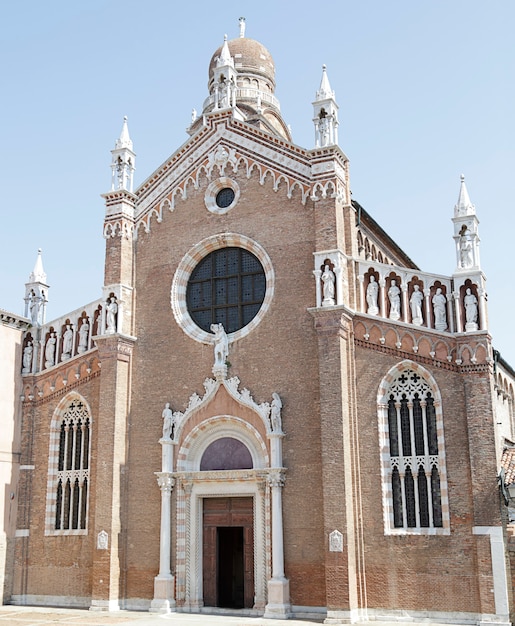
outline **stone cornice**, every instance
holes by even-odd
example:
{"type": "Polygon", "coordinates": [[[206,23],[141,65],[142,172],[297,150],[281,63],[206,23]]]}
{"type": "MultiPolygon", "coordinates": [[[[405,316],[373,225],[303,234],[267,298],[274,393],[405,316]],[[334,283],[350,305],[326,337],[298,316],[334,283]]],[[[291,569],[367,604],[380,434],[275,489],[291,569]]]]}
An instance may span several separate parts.
{"type": "Polygon", "coordinates": [[[0,323],[6,326],[24,331],[25,330],[29,329],[32,325],[31,321],[25,317],[13,314],[2,309],[0,309],[0,323]]]}

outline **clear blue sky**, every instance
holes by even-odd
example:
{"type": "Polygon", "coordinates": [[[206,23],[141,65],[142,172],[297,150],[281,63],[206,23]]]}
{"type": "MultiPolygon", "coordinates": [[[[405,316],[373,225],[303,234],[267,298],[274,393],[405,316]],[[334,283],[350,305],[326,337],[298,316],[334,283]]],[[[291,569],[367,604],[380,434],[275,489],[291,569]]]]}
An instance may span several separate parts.
{"type": "Polygon", "coordinates": [[[515,224],[513,183],[515,160],[514,106],[515,76],[515,2],[511,0],[329,0],[320,4],[276,0],[179,3],[171,0],[89,0],[85,2],[27,0],[0,4],[2,91],[0,133],[0,179],[2,183],[0,245],[1,308],[22,314],[24,287],[41,246],[50,289],[49,320],[100,297],[103,280],[103,194],[110,186],[110,154],[126,114],[137,157],[136,183],[140,183],[185,141],[192,108],[200,110],[207,93],[207,70],[210,57],[227,33],[230,39],[238,36],[238,16],[247,17],[247,36],[261,41],[275,57],[278,99],[297,145],[313,147],[312,103],[325,64],[340,107],[340,145],[350,158],[352,194],[423,270],[451,275],[456,265],[451,220],[463,172],[480,220],[482,266],[488,279],[490,327],[496,348],[515,366],[513,261],[515,224]]]}

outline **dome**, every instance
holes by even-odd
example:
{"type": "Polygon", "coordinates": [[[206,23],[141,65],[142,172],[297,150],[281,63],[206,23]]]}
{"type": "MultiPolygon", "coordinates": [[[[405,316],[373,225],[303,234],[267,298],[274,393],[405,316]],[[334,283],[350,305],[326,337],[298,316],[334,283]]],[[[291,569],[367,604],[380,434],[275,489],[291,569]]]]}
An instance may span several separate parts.
{"type": "MultiPolygon", "coordinates": [[[[235,68],[238,74],[250,74],[259,75],[271,83],[272,89],[275,89],[275,65],[272,56],[265,46],[255,40],[243,37],[227,41],[231,56],[234,60],[235,68]]],[[[209,67],[209,86],[213,80],[213,71],[216,65],[216,60],[220,56],[222,49],[221,45],[215,52],[211,59],[209,67]]]]}

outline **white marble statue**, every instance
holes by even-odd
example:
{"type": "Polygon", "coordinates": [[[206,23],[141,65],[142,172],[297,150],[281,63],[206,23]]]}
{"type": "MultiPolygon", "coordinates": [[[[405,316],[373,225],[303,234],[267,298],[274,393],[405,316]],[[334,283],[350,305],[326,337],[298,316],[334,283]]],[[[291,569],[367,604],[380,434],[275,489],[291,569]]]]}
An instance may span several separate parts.
{"type": "Polygon", "coordinates": [[[31,371],[32,363],[33,349],[33,345],[31,341],[29,341],[24,349],[23,354],[23,366],[22,373],[28,373],[31,371]]]}
{"type": "Polygon", "coordinates": [[[214,366],[225,366],[228,355],[228,338],[222,323],[217,324],[211,324],[210,328],[214,335],[213,344],[214,342],[214,353],[215,361],[214,366]]]}
{"type": "Polygon", "coordinates": [[[472,246],[468,236],[469,232],[468,230],[463,234],[461,235],[459,244],[460,248],[460,268],[467,268],[472,266],[472,246]]]}
{"type": "Polygon", "coordinates": [[[432,299],[435,321],[435,330],[444,330],[447,328],[446,311],[446,303],[447,301],[445,296],[442,292],[442,288],[437,288],[435,294],[432,299]]]}
{"type": "Polygon", "coordinates": [[[273,399],[271,405],[271,417],[270,415],[272,430],[275,433],[282,432],[281,413],[282,406],[282,402],[278,394],[275,391],[272,395],[273,399]]]}
{"type": "Polygon", "coordinates": [[[107,304],[107,322],[106,333],[112,334],[116,332],[116,319],[118,310],[118,306],[115,297],[111,297],[107,304]]]}
{"type": "Polygon", "coordinates": [[[395,321],[400,319],[400,290],[397,284],[395,279],[391,279],[391,285],[388,291],[388,295],[390,302],[390,319],[395,321]]]}
{"type": "Polygon", "coordinates": [[[370,275],[369,282],[366,292],[367,309],[367,313],[371,315],[376,315],[379,313],[378,304],[378,283],[377,283],[374,275],[370,275]]]}
{"type": "Polygon", "coordinates": [[[478,326],[477,324],[478,316],[478,302],[476,296],[472,293],[470,288],[466,288],[466,294],[464,298],[464,302],[466,321],[466,330],[477,330],[478,326]]]}
{"type": "Polygon", "coordinates": [[[73,331],[71,330],[71,326],[67,323],[66,329],[63,335],[63,352],[62,356],[63,360],[70,358],[72,351],[73,335],[73,331]]]}
{"type": "Polygon", "coordinates": [[[334,273],[330,268],[330,266],[326,264],[324,268],[324,271],[321,276],[321,279],[323,287],[323,299],[322,306],[334,306],[335,302],[334,295],[335,297],[335,277],[334,273]]]}
{"type": "Polygon", "coordinates": [[[412,319],[412,323],[416,325],[422,325],[423,321],[422,308],[423,299],[423,295],[420,290],[419,285],[415,284],[413,290],[410,300],[410,304],[412,319]]]}
{"type": "Polygon", "coordinates": [[[89,329],[89,325],[86,319],[84,319],[80,327],[79,332],[79,344],[78,349],[79,353],[85,352],[87,350],[88,344],[89,329]]]}
{"type": "Polygon", "coordinates": [[[162,413],[163,423],[163,439],[173,439],[174,437],[175,424],[172,411],[170,408],[170,403],[166,403],[164,409],[162,413]]]}
{"type": "Polygon", "coordinates": [[[47,368],[53,366],[55,362],[55,356],[56,344],[57,340],[54,332],[52,332],[46,344],[45,351],[45,365],[47,368]]]}

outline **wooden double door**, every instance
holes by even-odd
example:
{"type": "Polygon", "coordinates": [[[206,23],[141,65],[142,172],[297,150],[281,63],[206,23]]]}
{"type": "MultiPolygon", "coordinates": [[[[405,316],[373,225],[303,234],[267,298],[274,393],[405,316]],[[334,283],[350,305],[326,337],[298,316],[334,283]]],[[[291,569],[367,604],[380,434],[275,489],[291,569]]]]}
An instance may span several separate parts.
{"type": "Polygon", "coordinates": [[[253,497],[229,497],[225,498],[203,498],[203,596],[204,606],[231,608],[252,608],[254,603],[254,553],[253,530],[253,497]]]}

